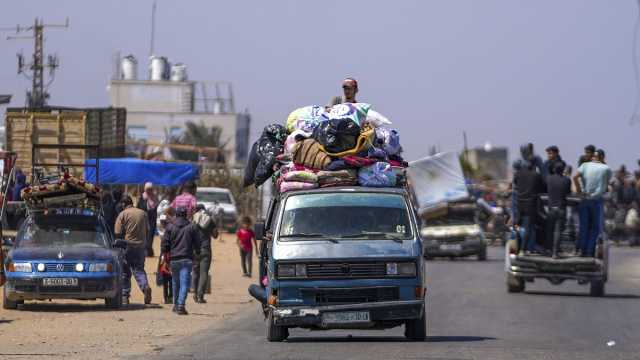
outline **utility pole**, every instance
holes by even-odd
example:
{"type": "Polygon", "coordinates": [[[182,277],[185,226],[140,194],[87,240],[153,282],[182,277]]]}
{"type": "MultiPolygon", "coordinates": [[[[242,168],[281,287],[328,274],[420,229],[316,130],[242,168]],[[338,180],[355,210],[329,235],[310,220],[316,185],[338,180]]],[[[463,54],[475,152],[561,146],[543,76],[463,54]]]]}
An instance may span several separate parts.
{"type": "Polygon", "coordinates": [[[59,66],[59,61],[56,55],[49,55],[45,65],[44,54],[44,28],[69,28],[69,19],[67,18],[65,24],[44,24],[42,19],[36,18],[33,26],[25,26],[17,25],[16,28],[0,28],[0,31],[10,31],[15,30],[16,34],[28,32],[32,32],[32,36],[10,36],[6,38],[9,40],[34,39],[34,51],[31,63],[25,63],[24,57],[21,53],[17,54],[18,60],[18,74],[23,74],[32,81],[32,87],[31,91],[27,91],[27,101],[29,108],[40,108],[46,105],[49,95],[46,90],[54,79],[55,71],[59,66]],[[44,68],[49,69],[49,80],[45,86],[44,75],[44,68]],[[27,74],[30,70],[31,74],[27,74]]]}

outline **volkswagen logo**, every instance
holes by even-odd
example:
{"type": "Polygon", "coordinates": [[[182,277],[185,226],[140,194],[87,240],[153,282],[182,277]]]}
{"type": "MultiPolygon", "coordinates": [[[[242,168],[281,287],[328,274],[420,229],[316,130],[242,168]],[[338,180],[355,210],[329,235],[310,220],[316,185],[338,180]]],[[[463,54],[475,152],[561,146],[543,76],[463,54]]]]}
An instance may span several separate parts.
{"type": "Polygon", "coordinates": [[[351,270],[350,265],[348,264],[342,264],[341,266],[341,270],[342,274],[346,275],[350,274],[351,270]]]}
{"type": "Polygon", "coordinates": [[[64,265],[60,263],[56,265],[56,270],[60,272],[62,272],[64,269],[64,265]]]}

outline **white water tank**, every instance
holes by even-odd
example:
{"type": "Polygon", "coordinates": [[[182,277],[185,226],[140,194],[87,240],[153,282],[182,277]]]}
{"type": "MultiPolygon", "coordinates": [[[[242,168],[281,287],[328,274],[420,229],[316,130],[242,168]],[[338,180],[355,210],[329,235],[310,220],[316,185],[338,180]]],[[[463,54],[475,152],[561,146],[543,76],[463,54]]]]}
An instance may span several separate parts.
{"type": "Polygon", "coordinates": [[[177,63],[171,66],[171,73],[170,80],[176,82],[182,82],[187,81],[188,77],[187,76],[187,66],[181,63],[177,63]]]}
{"type": "Polygon", "coordinates": [[[168,80],[169,67],[167,58],[160,56],[150,56],[150,80],[155,81],[159,81],[168,80]]]}
{"type": "Polygon", "coordinates": [[[136,59],[133,55],[129,55],[122,58],[120,63],[121,69],[121,78],[124,80],[137,80],[137,68],[138,64],[136,59]]]}

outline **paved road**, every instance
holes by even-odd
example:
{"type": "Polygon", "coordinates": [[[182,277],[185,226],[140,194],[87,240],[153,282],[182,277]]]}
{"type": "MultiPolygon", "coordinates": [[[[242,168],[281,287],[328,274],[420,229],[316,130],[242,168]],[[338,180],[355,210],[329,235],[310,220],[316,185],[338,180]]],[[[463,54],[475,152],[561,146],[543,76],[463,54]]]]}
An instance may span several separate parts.
{"type": "Polygon", "coordinates": [[[528,285],[526,294],[507,294],[504,283],[502,249],[494,248],[489,251],[489,261],[481,263],[471,259],[452,261],[445,260],[429,262],[428,314],[429,318],[428,341],[421,343],[405,342],[402,328],[383,331],[334,331],[328,332],[293,330],[289,340],[283,343],[267,343],[264,336],[264,323],[256,305],[246,308],[245,312],[227,321],[223,326],[213,327],[194,337],[164,349],[152,357],[163,359],[361,359],[429,359],[433,360],[486,359],[640,359],[640,249],[612,248],[612,271],[605,298],[587,297],[588,287],[569,282],[559,286],[552,286],[544,281],[528,285]]]}

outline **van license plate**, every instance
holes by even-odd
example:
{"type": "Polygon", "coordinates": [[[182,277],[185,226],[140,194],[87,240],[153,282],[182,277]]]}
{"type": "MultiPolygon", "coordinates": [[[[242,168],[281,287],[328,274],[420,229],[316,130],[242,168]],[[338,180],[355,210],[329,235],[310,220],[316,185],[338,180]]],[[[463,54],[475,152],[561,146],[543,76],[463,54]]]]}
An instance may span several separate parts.
{"type": "Polygon", "coordinates": [[[78,279],[76,278],[44,278],[42,281],[42,285],[46,287],[77,287],[78,285],[78,279]]]}
{"type": "Polygon", "coordinates": [[[355,311],[353,312],[347,312],[325,313],[322,316],[322,322],[326,324],[336,324],[353,323],[370,322],[370,313],[367,311],[355,311]]]}
{"type": "Polygon", "coordinates": [[[441,244],[440,246],[440,250],[449,250],[460,251],[462,248],[460,244],[441,244]]]}

